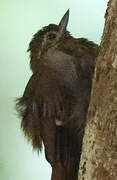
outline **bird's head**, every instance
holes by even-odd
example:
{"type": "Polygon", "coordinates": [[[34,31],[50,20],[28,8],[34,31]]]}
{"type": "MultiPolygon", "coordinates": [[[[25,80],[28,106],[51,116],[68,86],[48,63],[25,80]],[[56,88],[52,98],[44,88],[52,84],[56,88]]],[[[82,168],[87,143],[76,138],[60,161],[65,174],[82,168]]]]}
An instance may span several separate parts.
{"type": "Polygon", "coordinates": [[[48,49],[52,48],[56,49],[59,46],[63,39],[69,37],[69,32],[65,29],[67,29],[67,26],[69,18],[69,9],[64,15],[61,20],[59,24],[57,25],[53,24],[49,24],[49,25],[44,27],[35,34],[29,45],[29,47],[28,51],[30,51],[31,60],[31,69],[35,69],[32,66],[36,66],[32,64],[34,60],[36,62],[33,64],[38,64],[41,58],[43,57],[44,53],[46,53],[48,49]]]}

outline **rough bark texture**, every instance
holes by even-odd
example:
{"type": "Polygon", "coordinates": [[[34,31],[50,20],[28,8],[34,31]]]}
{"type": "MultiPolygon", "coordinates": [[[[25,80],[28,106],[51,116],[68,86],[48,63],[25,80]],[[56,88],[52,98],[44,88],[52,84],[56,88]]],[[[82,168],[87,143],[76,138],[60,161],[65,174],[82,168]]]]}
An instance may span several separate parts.
{"type": "Polygon", "coordinates": [[[91,102],[89,108],[86,128],[85,130],[85,134],[83,142],[83,150],[81,158],[80,168],[79,175],[79,180],[117,180],[117,0],[109,0],[108,6],[105,17],[106,20],[105,25],[104,32],[101,43],[99,56],[97,61],[93,83],[93,88],[91,96],[91,102]]]}

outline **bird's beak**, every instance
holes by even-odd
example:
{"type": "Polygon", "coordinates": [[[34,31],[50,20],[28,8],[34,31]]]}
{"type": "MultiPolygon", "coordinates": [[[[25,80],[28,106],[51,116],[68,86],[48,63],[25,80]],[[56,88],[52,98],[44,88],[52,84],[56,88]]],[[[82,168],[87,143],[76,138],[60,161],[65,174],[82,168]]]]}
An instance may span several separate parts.
{"type": "Polygon", "coordinates": [[[65,30],[66,30],[69,18],[69,8],[62,18],[59,24],[60,31],[63,32],[65,30]]]}

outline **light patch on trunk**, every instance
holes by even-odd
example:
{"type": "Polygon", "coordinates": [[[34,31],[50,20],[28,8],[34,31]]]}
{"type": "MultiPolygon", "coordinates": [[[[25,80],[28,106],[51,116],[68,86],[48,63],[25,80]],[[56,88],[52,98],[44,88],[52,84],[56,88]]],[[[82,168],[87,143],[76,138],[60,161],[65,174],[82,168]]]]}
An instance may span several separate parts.
{"type": "Polygon", "coordinates": [[[112,64],[113,68],[117,69],[117,54],[114,59],[114,62],[112,64]]]}
{"type": "Polygon", "coordinates": [[[56,118],[55,123],[57,126],[62,126],[63,124],[63,122],[57,119],[56,118]]]}

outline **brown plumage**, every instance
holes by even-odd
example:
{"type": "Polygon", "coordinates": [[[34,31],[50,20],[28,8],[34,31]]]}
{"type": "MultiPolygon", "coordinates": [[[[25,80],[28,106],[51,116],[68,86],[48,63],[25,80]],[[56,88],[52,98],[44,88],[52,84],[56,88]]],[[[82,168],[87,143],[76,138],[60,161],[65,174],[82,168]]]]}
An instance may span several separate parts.
{"type": "Polygon", "coordinates": [[[51,24],[45,27],[41,30],[36,33],[30,43],[28,51],[30,51],[30,66],[33,74],[28,83],[25,89],[24,93],[22,97],[18,99],[17,105],[17,109],[22,118],[21,126],[25,134],[32,143],[34,149],[41,150],[43,142],[45,148],[45,153],[47,161],[51,164],[52,168],[52,180],[77,180],[77,176],[82,144],[83,132],[85,124],[87,111],[89,103],[92,81],[96,58],[98,53],[98,46],[92,42],[86,39],[82,38],[77,39],[73,38],[70,34],[66,29],[68,21],[69,15],[69,11],[63,16],[63,17],[59,25],[51,24]]]}

